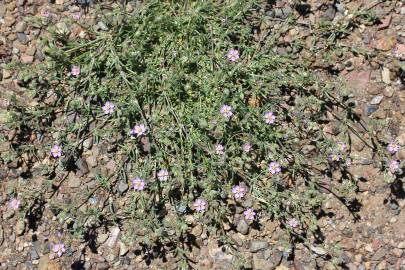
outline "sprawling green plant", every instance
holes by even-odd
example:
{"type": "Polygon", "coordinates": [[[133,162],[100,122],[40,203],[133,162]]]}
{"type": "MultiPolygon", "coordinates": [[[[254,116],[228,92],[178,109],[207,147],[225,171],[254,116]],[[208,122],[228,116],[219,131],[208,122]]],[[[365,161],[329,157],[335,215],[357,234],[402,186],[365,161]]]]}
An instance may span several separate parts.
{"type": "MultiPolygon", "coordinates": [[[[266,18],[256,1],[180,1],[176,3],[161,1],[147,1],[130,14],[118,9],[106,14],[103,20],[107,30],[94,31],[82,21],[72,22],[81,26],[87,38],[70,38],[68,26],[60,22],[54,26],[42,21],[54,35],[46,43],[47,60],[23,76],[23,82],[38,102],[28,107],[14,105],[13,124],[25,133],[40,134],[44,144],[36,143],[32,160],[40,153],[49,155],[50,163],[43,163],[42,172],[52,180],[65,170],[75,170],[77,161],[86,151],[85,143],[90,140],[98,147],[106,150],[98,152],[100,158],[115,162],[114,172],[110,173],[99,163],[95,177],[98,184],[91,190],[86,190],[85,202],[74,205],[58,205],[52,196],[45,198],[54,206],[62,221],[69,220],[71,229],[82,232],[85,226],[99,226],[104,222],[116,222],[126,228],[128,241],[141,241],[150,245],[182,242],[190,232],[189,217],[194,216],[196,222],[204,224],[210,233],[219,229],[225,234],[224,224],[231,223],[235,215],[240,215],[249,222],[259,223],[264,216],[278,221],[293,238],[301,239],[317,229],[316,218],[323,199],[322,192],[328,188],[349,193],[356,187],[346,173],[332,185],[325,185],[325,180],[336,170],[344,171],[349,164],[348,147],[345,137],[333,138],[326,136],[324,126],[328,122],[327,111],[340,100],[334,96],[332,87],[320,81],[307,66],[290,55],[278,55],[274,47],[278,37],[262,23],[266,18]],[[122,200],[121,196],[110,196],[109,207],[101,208],[97,203],[83,210],[82,205],[95,194],[104,196],[116,194],[119,181],[130,184],[131,189],[124,194],[126,201],[118,208],[115,201],[122,200]]],[[[348,131],[348,127],[342,123],[341,130],[348,131]]],[[[46,182],[46,189],[53,187],[46,182]]]]}

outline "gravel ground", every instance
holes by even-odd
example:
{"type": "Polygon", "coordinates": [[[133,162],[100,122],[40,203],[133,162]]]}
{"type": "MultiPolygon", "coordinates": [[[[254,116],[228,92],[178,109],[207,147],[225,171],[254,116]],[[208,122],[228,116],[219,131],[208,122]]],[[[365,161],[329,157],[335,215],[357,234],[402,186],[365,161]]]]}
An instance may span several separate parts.
{"type": "MultiPolygon", "coordinates": [[[[344,205],[333,193],[324,207],[324,212],[319,219],[320,231],[315,243],[322,242],[335,251],[335,260],[329,260],[323,256],[326,251],[315,245],[309,249],[299,244],[293,252],[284,247],[288,240],[278,224],[270,220],[262,222],[263,227],[251,229],[241,217],[235,217],[234,226],[226,228],[237,249],[220,245],[215,235],[208,235],[206,230],[189,218],[196,244],[189,257],[195,269],[235,269],[235,259],[244,256],[245,267],[253,269],[390,269],[405,269],[405,227],[403,183],[387,184],[374,161],[370,150],[358,137],[353,137],[351,148],[354,155],[359,157],[359,161],[351,165],[350,173],[360,180],[354,203],[344,205]]],[[[300,18],[299,23],[292,26],[283,21],[289,14],[298,12],[280,0],[269,13],[269,24],[276,29],[285,29],[285,35],[280,37],[279,54],[291,52],[290,41],[299,38],[306,42],[304,48],[296,58],[311,61],[313,68],[323,79],[341,87],[345,85],[356,100],[355,111],[366,118],[385,120],[389,125],[388,130],[376,127],[377,136],[385,140],[397,140],[403,147],[397,154],[398,159],[405,160],[405,77],[398,68],[405,61],[405,1],[343,1],[334,5],[337,1],[311,0],[307,3],[311,12],[300,18]],[[361,25],[339,41],[342,47],[353,48],[341,54],[332,54],[329,62],[323,61],[323,57],[310,49],[313,41],[310,25],[322,21],[335,21],[361,7],[369,7],[381,21],[378,25],[361,25]]],[[[0,168],[1,181],[0,186],[0,269],[177,269],[177,259],[168,255],[164,260],[157,250],[144,253],[141,246],[126,246],[121,238],[123,228],[113,227],[99,229],[85,241],[80,241],[66,234],[57,234],[63,231],[49,207],[44,204],[40,220],[23,220],[7,206],[7,190],[14,185],[23,185],[20,175],[25,169],[23,164],[13,161],[0,168]],[[50,243],[60,240],[67,244],[64,256],[56,259],[51,256],[50,243]]],[[[81,7],[64,0],[48,1],[42,0],[0,0],[0,109],[4,112],[7,108],[7,99],[15,92],[23,102],[31,103],[30,99],[19,86],[16,74],[3,65],[13,60],[33,65],[44,60],[44,55],[37,38],[47,33],[27,23],[27,16],[43,16],[49,13],[49,18],[55,25],[62,16],[78,16],[90,22],[97,28],[103,28],[103,23],[98,21],[92,6],[86,14],[81,7]]],[[[91,187],[94,181],[94,168],[96,164],[105,164],[106,170],[114,171],[114,162],[102,158],[106,145],[94,145],[88,141],[87,150],[76,174],[65,175],[66,179],[57,195],[60,202],[77,199],[81,195],[76,193],[82,182],[91,187]]],[[[15,131],[5,129],[0,115],[0,128],[10,141],[1,144],[0,152],[9,147],[15,131]]],[[[105,204],[108,199],[98,194],[87,203],[105,204]]],[[[340,134],[339,125],[326,127],[332,135],[340,134]]],[[[81,28],[71,28],[71,36],[80,36],[81,28]]],[[[129,188],[124,182],[117,187],[122,194],[129,188]]],[[[364,130],[358,125],[357,131],[366,137],[364,130]]],[[[129,11],[135,7],[134,3],[126,5],[129,11]]],[[[34,175],[32,181],[44,181],[34,175]]],[[[333,179],[339,179],[340,175],[333,175],[333,179]]]]}

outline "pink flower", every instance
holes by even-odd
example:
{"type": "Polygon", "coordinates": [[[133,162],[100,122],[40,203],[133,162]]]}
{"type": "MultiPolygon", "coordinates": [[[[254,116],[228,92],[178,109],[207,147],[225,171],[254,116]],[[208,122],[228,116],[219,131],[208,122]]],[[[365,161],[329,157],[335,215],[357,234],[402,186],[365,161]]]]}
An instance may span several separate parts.
{"type": "Polygon", "coordinates": [[[42,16],[45,18],[49,18],[50,14],[51,13],[47,10],[43,10],[42,12],[42,16]]]}
{"type": "Polygon", "coordinates": [[[388,150],[391,154],[395,154],[399,149],[399,145],[397,143],[393,142],[389,143],[387,148],[388,150]]]}
{"type": "Polygon", "coordinates": [[[54,244],[52,248],[52,251],[58,255],[58,257],[61,257],[64,252],[66,251],[65,246],[63,243],[58,243],[60,244],[54,244]]]}
{"type": "Polygon", "coordinates": [[[247,153],[251,151],[252,147],[253,146],[249,143],[244,143],[242,147],[243,151],[247,153]]]}
{"type": "Polygon", "coordinates": [[[234,196],[235,199],[239,199],[243,198],[246,194],[246,187],[245,187],[241,185],[237,185],[232,188],[232,192],[234,196]]]}
{"type": "Polygon", "coordinates": [[[281,171],[281,167],[279,163],[277,162],[271,162],[268,167],[269,172],[274,175],[275,174],[279,174],[281,171]]]}
{"type": "Polygon", "coordinates": [[[80,73],[80,67],[78,66],[72,66],[71,73],[73,76],[78,76],[80,73]]]}
{"type": "Polygon", "coordinates": [[[224,146],[220,144],[217,144],[215,147],[215,153],[218,155],[223,155],[224,153],[224,146]]]}
{"type": "Polygon", "coordinates": [[[163,182],[163,181],[167,181],[169,178],[169,172],[165,169],[161,169],[157,174],[158,179],[163,182]]]}
{"type": "Polygon", "coordinates": [[[342,158],[341,154],[334,152],[333,152],[329,154],[328,158],[330,162],[339,162],[342,158]]]}
{"type": "Polygon", "coordinates": [[[246,209],[243,213],[245,217],[246,220],[254,220],[254,219],[256,215],[255,211],[251,208],[247,208],[249,209],[246,209]]]}
{"type": "Polygon", "coordinates": [[[102,110],[103,110],[105,114],[110,114],[114,113],[114,112],[116,108],[115,104],[111,103],[113,102],[107,101],[102,108],[102,110]]]}
{"type": "Polygon", "coordinates": [[[341,152],[345,152],[347,148],[347,144],[343,142],[339,142],[338,145],[338,150],[341,152]]]}
{"type": "Polygon", "coordinates": [[[138,177],[137,177],[133,179],[131,179],[134,190],[140,191],[144,190],[144,189],[146,185],[145,181],[142,179],[138,177]]]}
{"type": "Polygon", "coordinates": [[[50,152],[51,154],[54,158],[58,158],[61,157],[62,153],[62,149],[61,146],[60,146],[56,144],[54,145],[52,146],[54,147],[52,147],[50,152]]]}
{"type": "Polygon", "coordinates": [[[197,198],[193,204],[194,207],[197,212],[204,212],[206,210],[207,206],[207,201],[203,199],[199,198],[198,200],[197,198]]]}
{"type": "Polygon", "coordinates": [[[299,225],[299,221],[297,219],[293,218],[292,218],[288,220],[287,223],[290,227],[295,228],[299,225]]]}
{"type": "Polygon", "coordinates": [[[136,135],[138,137],[146,134],[147,133],[147,129],[145,125],[143,124],[137,124],[139,125],[135,125],[133,129],[130,132],[130,133],[132,136],[136,135]]]}
{"type": "Polygon", "coordinates": [[[220,109],[220,113],[226,118],[228,119],[232,117],[233,113],[232,111],[232,107],[228,105],[223,105],[220,109]]]}
{"type": "Polygon", "coordinates": [[[21,201],[15,198],[11,200],[9,204],[11,206],[9,207],[15,210],[19,209],[21,202],[21,201]]]}
{"type": "Polygon", "coordinates": [[[227,57],[229,61],[234,62],[238,60],[239,58],[239,51],[235,49],[230,49],[227,54],[227,57]]]}
{"type": "Polygon", "coordinates": [[[392,174],[393,172],[393,174],[399,171],[400,167],[399,165],[400,165],[398,161],[396,160],[391,160],[389,164],[389,167],[392,174]]]}
{"type": "Polygon", "coordinates": [[[80,13],[76,13],[72,15],[73,19],[76,20],[80,20],[81,16],[81,14],[80,13]]]}
{"type": "Polygon", "coordinates": [[[273,112],[266,112],[263,117],[265,122],[265,123],[270,124],[274,124],[275,120],[275,116],[273,112]]]}

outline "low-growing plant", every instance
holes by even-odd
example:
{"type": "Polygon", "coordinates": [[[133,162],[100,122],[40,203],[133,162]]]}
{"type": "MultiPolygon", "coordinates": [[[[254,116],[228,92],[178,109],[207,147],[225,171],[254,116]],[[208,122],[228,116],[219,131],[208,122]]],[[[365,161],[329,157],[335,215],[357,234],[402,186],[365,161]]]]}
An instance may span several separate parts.
{"type": "MultiPolygon", "coordinates": [[[[294,240],[307,241],[309,234],[317,232],[317,217],[324,198],[323,193],[327,188],[347,194],[353,193],[356,188],[355,180],[345,173],[331,185],[325,184],[335,170],[345,172],[350,163],[348,136],[334,137],[326,135],[324,127],[331,121],[328,112],[343,102],[331,86],[320,81],[307,64],[296,60],[288,54],[278,55],[275,49],[277,41],[271,34],[271,29],[261,29],[262,37],[258,42],[253,37],[253,30],[263,27],[264,14],[257,1],[205,1],[185,2],[145,1],[130,15],[118,8],[102,18],[107,29],[95,31],[83,21],[68,20],[51,25],[48,17],[40,19],[39,24],[46,26],[53,35],[45,41],[47,58],[44,63],[21,74],[22,84],[34,94],[36,103],[26,108],[13,102],[12,124],[25,134],[42,134],[41,143],[35,142],[31,163],[36,163],[39,152],[49,156],[43,174],[52,180],[64,170],[78,170],[74,162],[90,153],[84,144],[90,140],[97,148],[98,168],[94,176],[97,184],[93,190],[87,190],[81,205],[94,193],[111,198],[110,208],[97,204],[87,206],[98,210],[84,210],[74,206],[62,212],[65,220],[70,215],[75,233],[85,226],[87,216],[95,216],[96,224],[116,222],[125,229],[127,242],[141,242],[151,247],[155,245],[176,245],[175,252],[186,259],[186,243],[193,223],[203,223],[208,232],[226,234],[225,224],[233,223],[236,214],[251,224],[260,224],[264,216],[276,220],[294,240]],[[85,38],[71,38],[69,24],[83,31],[85,38]],[[129,185],[130,189],[119,196],[117,188],[120,182],[129,185]],[[105,169],[106,162],[113,160],[115,165],[113,174],[105,169]],[[122,195],[126,200],[117,207],[117,201],[122,201],[122,195]]],[[[52,205],[55,196],[47,201],[52,205]]]]}

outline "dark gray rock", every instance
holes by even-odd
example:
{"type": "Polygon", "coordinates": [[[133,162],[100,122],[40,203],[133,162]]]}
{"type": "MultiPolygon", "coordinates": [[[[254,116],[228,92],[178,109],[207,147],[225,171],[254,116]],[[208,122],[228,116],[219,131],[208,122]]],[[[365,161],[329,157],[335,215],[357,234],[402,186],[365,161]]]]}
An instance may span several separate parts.
{"type": "Polygon", "coordinates": [[[38,260],[40,258],[38,254],[38,253],[34,247],[32,247],[29,252],[31,259],[32,260],[38,260]]]}
{"type": "Polygon", "coordinates": [[[30,41],[29,40],[28,36],[24,33],[17,33],[17,35],[18,41],[25,45],[26,44],[30,41]]]}

